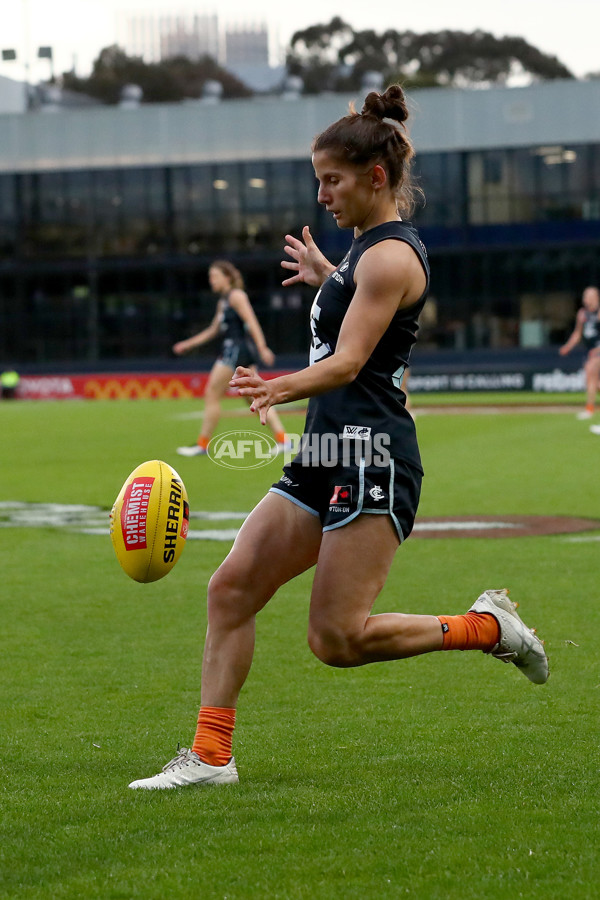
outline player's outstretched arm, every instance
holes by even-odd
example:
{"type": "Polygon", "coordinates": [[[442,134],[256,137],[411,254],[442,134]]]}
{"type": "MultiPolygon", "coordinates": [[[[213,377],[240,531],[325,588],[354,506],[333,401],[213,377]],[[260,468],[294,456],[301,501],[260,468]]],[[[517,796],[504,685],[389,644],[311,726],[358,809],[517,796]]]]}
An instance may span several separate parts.
{"type": "Polygon", "coordinates": [[[171,348],[176,355],[182,355],[189,352],[195,348],[214,339],[219,334],[220,314],[220,307],[218,304],[217,310],[209,326],[197,334],[191,337],[178,342],[171,348]]]}
{"type": "Polygon", "coordinates": [[[229,298],[230,304],[240,317],[245,324],[256,347],[260,357],[263,363],[268,366],[272,366],[275,360],[275,355],[271,349],[267,346],[266,340],[262,329],[255,314],[249,299],[245,291],[239,289],[235,289],[230,293],[229,298]]]}
{"type": "Polygon", "coordinates": [[[581,340],[583,336],[583,322],[585,315],[580,309],[577,315],[575,327],[572,333],[566,342],[559,349],[559,354],[564,355],[568,354],[581,340]]]}
{"type": "Polygon", "coordinates": [[[302,282],[309,285],[319,287],[335,268],[327,259],[319,249],[313,239],[308,225],[303,227],[302,234],[302,241],[290,235],[286,235],[286,244],[284,250],[292,260],[283,260],[280,265],[286,269],[292,270],[295,274],[283,281],[281,285],[288,286],[302,282]]]}

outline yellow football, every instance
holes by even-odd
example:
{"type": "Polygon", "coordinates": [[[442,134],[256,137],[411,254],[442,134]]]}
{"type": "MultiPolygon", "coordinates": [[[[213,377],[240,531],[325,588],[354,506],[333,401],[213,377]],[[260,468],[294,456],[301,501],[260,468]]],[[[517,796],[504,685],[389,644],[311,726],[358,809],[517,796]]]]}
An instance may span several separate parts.
{"type": "Polygon", "coordinates": [[[189,506],[187,492],[179,475],[169,464],[160,460],[152,460],[140,464],[127,478],[116,499],[110,515],[111,523],[110,533],[117,559],[127,575],[137,582],[149,583],[160,579],[170,572],[182,553],[189,529],[189,506]]]}

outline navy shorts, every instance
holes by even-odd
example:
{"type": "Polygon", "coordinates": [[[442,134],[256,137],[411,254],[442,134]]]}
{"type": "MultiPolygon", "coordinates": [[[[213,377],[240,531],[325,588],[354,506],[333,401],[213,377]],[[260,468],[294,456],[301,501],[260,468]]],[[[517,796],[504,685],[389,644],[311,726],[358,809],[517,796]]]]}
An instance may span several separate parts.
{"type": "Polygon", "coordinates": [[[391,458],[386,466],[367,465],[363,458],[349,465],[337,464],[333,467],[309,466],[301,464],[297,457],[284,467],[282,477],[271,487],[271,491],[280,494],[319,518],[324,532],[338,528],[348,523],[362,513],[391,516],[401,543],[412,531],[418,506],[423,475],[421,471],[402,460],[391,458]]]}
{"type": "Polygon", "coordinates": [[[238,366],[248,367],[257,365],[258,361],[257,354],[253,344],[247,341],[235,341],[231,339],[226,339],[223,343],[218,359],[219,362],[230,367],[234,370],[238,366]]]}

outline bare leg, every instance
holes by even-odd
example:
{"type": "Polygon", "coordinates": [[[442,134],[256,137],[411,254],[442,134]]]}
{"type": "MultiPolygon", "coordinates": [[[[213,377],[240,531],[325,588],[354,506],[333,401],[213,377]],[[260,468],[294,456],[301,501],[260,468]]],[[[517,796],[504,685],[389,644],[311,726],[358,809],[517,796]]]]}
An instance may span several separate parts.
{"type": "Polygon", "coordinates": [[[386,580],[399,541],[388,516],[362,514],[346,526],[327,532],[323,536],[312,592],[309,625],[309,643],[316,656],[327,664],[342,667],[359,666],[370,662],[410,657],[442,648],[443,636],[440,621],[436,616],[393,613],[371,615],[372,607],[386,580]]]}
{"type": "Polygon", "coordinates": [[[587,398],[586,400],[587,408],[593,409],[595,405],[597,392],[599,387],[600,371],[600,351],[592,351],[586,361],[585,368],[587,398]]]}
{"type": "Polygon", "coordinates": [[[316,563],[321,541],[321,525],[319,519],[277,494],[269,493],[258,505],[245,522],[230,553],[210,580],[208,595],[208,626],[203,659],[201,703],[205,706],[233,708],[250,669],[254,650],[256,614],[263,608],[280,586],[316,563]]]}
{"type": "Polygon", "coordinates": [[[273,433],[274,436],[280,435],[280,434],[285,432],[283,424],[275,408],[271,407],[267,414],[267,423],[273,433]]]}
{"type": "Polygon", "coordinates": [[[221,415],[221,400],[226,391],[233,374],[233,368],[218,361],[213,364],[206,388],[204,398],[204,416],[200,436],[207,441],[211,438],[221,415]]]}

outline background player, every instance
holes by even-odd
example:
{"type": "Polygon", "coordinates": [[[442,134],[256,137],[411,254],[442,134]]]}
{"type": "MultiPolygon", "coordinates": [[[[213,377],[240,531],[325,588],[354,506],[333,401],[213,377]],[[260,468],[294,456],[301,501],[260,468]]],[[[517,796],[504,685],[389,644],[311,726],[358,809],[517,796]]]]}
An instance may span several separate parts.
{"type": "MultiPolygon", "coordinates": [[[[173,351],[178,355],[184,354],[220,336],[222,343],[219,355],[211,370],[204,394],[204,415],[202,427],[196,445],[177,447],[179,455],[190,456],[206,454],[208,445],[221,415],[221,401],[227,390],[234,371],[238,365],[254,369],[257,362],[257,354],[265,365],[272,366],[276,357],[267,345],[262,329],[254,312],[244,286],[242,275],[231,262],[218,260],[209,267],[209,282],[212,291],[220,296],[212,323],[200,333],[174,344],[173,351]]],[[[273,408],[269,413],[268,424],[273,432],[278,450],[283,451],[287,446],[283,426],[277,413],[273,408]]]]}
{"type": "Polygon", "coordinates": [[[596,286],[589,286],[583,291],[582,300],[582,305],[577,313],[574,330],[567,341],[559,350],[560,355],[567,355],[578,343],[583,342],[587,350],[587,356],[584,366],[586,385],[586,408],[576,416],[580,419],[586,419],[591,418],[595,410],[596,395],[599,388],[600,370],[600,292],[596,286]]]}
{"type": "Polygon", "coordinates": [[[398,216],[411,205],[409,166],[413,152],[403,125],[408,113],[401,87],[395,84],[383,94],[368,94],[362,113],[351,112],[314,139],[313,164],[319,185],[318,199],[341,227],[355,230],[351,249],[337,269],[322,255],[305,226],[302,241],[288,235],[286,267],[294,273],[284,284],[303,282],[320,287],[311,310],[311,365],[296,373],[265,381],[249,368],[238,368],[232,382],[251,402],[264,424],[274,403],[310,398],[303,445],[282,476],[244,522],[230,553],[209,582],[208,625],[203,661],[201,706],[192,750],[184,749],[157,775],[130,783],[133,789],[161,789],[194,784],[235,783],[239,778],[231,751],[237,699],[250,669],[254,651],[256,617],[280,586],[315,565],[309,612],[308,641],[313,653],[328,666],[351,667],[383,660],[395,660],[438,650],[477,649],[515,663],[532,682],[543,683],[549,675],[543,645],[521,621],[505,591],[484,591],[465,616],[370,614],[400,544],[411,532],[418,503],[422,472],[413,418],[405,409],[401,380],[416,334],[429,283],[427,256],[415,230],[398,216]],[[374,454],[377,437],[388,438],[388,454],[374,454]]]}

